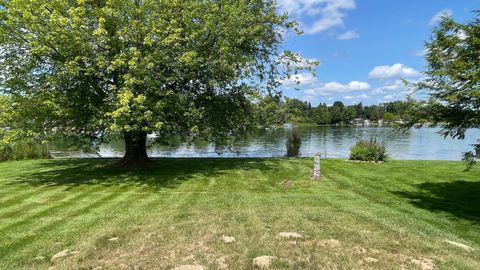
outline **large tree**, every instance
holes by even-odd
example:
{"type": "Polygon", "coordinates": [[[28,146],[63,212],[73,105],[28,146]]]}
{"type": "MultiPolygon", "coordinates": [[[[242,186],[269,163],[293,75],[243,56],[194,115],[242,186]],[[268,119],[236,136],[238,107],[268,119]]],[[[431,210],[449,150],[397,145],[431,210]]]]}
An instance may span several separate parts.
{"type": "Polygon", "coordinates": [[[275,0],[31,0],[0,0],[0,84],[3,92],[13,98],[12,109],[18,117],[7,124],[14,130],[27,131],[40,137],[58,134],[74,136],[83,143],[101,143],[113,134],[121,134],[125,141],[126,152],[123,161],[129,164],[141,164],[147,162],[146,139],[148,133],[156,133],[160,141],[172,134],[191,140],[199,137],[221,144],[228,144],[231,139],[246,133],[252,128],[252,100],[262,92],[274,92],[280,81],[301,69],[311,69],[315,62],[303,60],[299,55],[281,49],[283,38],[291,31],[299,33],[294,22],[290,21],[286,14],[278,14],[275,0]]]}
{"type": "MultiPolygon", "coordinates": [[[[419,91],[427,91],[430,100],[423,102],[416,102],[413,108],[413,117],[410,125],[428,122],[442,125],[442,135],[464,140],[467,129],[480,128],[480,25],[479,12],[475,12],[476,17],[473,21],[464,24],[456,22],[451,18],[445,16],[440,24],[434,29],[431,39],[426,44],[426,57],[427,67],[423,74],[427,77],[420,82],[412,85],[419,91]]],[[[469,152],[464,156],[472,161],[473,153],[469,152]]]]}

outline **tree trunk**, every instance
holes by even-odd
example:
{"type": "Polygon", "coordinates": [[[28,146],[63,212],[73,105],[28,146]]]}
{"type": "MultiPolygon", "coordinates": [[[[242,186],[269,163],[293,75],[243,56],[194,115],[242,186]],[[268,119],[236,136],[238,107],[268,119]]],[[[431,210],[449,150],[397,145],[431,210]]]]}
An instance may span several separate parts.
{"type": "Polygon", "coordinates": [[[148,164],[152,162],[149,158],[147,154],[146,147],[147,134],[145,133],[136,134],[128,133],[124,133],[125,149],[125,154],[121,162],[120,161],[121,165],[138,166],[142,166],[148,164]]]}

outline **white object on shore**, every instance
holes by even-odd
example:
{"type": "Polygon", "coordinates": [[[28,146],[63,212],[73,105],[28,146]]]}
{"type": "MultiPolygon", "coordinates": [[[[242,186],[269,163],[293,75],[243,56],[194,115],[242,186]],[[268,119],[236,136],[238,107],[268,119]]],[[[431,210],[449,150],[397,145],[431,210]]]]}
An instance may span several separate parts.
{"type": "Polygon", "coordinates": [[[313,180],[320,180],[321,178],[321,170],[320,163],[321,155],[322,154],[318,153],[314,156],[314,165],[312,173],[312,176],[311,176],[313,180]]]}

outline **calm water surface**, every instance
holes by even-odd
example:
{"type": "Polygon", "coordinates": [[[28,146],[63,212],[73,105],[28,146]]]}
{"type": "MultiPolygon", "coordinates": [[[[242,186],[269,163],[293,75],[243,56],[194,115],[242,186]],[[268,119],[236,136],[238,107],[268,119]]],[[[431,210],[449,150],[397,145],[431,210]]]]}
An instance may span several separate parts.
{"type": "MultiPolygon", "coordinates": [[[[438,134],[439,128],[432,128],[412,129],[404,134],[387,127],[334,128],[328,127],[299,127],[297,128],[282,128],[266,131],[259,131],[256,135],[238,142],[235,146],[234,152],[225,149],[222,154],[211,144],[199,143],[190,145],[181,143],[171,146],[164,146],[152,145],[149,150],[149,155],[153,157],[269,157],[284,156],[286,152],[285,142],[287,137],[295,130],[302,136],[302,145],[301,152],[302,156],[313,156],[318,151],[330,158],[347,158],[350,150],[357,140],[375,137],[385,141],[390,157],[394,159],[454,160],[460,160],[463,152],[472,150],[471,146],[479,138],[480,133],[477,129],[469,131],[465,140],[454,140],[449,138],[445,139],[438,134]]],[[[52,154],[57,157],[121,157],[124,150],[123,141],[114,141],[106,145],[102,145],[98,154],[86,154],[79,151],[69,151],[66,142],[58,142],[52,146],[52,154]]]]}

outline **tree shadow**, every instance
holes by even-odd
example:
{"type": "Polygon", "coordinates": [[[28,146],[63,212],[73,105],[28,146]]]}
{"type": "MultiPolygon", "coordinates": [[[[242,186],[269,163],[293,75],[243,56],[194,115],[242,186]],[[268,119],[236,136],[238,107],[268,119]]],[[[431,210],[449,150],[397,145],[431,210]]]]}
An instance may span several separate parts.
{"type": "Polygon", "coordinates": [[[426,183],[415,185],[418,191],[402,191],[392,192],[395,194],[403,197],[409,199],[411,203],[417,207],[425,209],[434,212],[446,212],[460,218],[480,223],[480,182],[474,182],[461,180],[457,180],[452,182],[426,183]]]}
{"type": "Polygon", "coordinates": [[[181,182],[188,180],[195,176],[212,177],[233,169],[244,170],[270,170],[278,167],[279,159],[242,159],[230,158],[226,159],[214,158],[162,158],[154,159],[154,163],[148,167],[132,168],[119,167],[112,165],[119,160],[111,159],[100,159],[80,159],[46,160],[31,166],[32,170],[28,172],[18,172],[18,176],[9,182],[10,185],[25,184],[36,187],[59,186],[64,186],[68,189],[82,185],[93,185],[114,186],[129,184],[144,186],[156,189],[167,188],[173,188],[181,182]]]}

